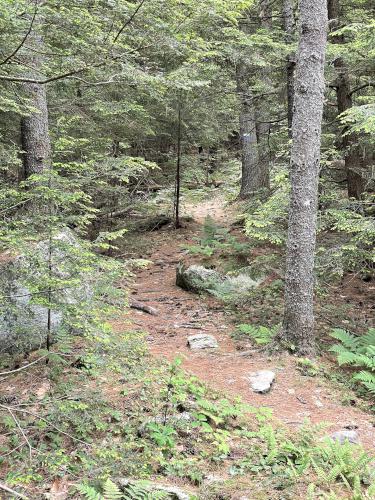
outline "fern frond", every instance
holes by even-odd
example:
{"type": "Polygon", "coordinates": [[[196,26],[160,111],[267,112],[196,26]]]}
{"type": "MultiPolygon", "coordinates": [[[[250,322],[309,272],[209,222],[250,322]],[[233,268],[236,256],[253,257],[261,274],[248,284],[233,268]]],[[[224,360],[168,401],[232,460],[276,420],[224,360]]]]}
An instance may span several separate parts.
{"type": "Polygon", "coordinates": [[[367,347],[374,348],[374,352],[375,354],[375,328],[369,328],[368,332],[364,335],[360,337],[361,341],[361,344],[365,347],[367,347]]]}
{"type": "Polygon", "coordinates": [[[83,495],[84,495],[85,500],[105,500],[103,496],[93,487],[88,485],[89,484],[78,484],[80,485],[76,485],[77,490],[83,495]]]}
{"type": "Polygon", "coordinates": [[[371,393],[375,393],[375,374],[373,374],[367,371],[361,371],[352,378],[362,383],[371,393]]]}
{"type": "Polygon", "coordinates": [[[103,489],[104,495],[104,499],[107,500],[119,500],[123,498],[122,493],[118,486],[108,478],[104,484],[103,489]]]}
{"type": "Polygon", "coordinates": [[[351,350],[354,350],[358,344],[359,338],[355,336],[344,329],[336,328],[330,333],[330,336],[338,340],[346,347],[351,350]]]}

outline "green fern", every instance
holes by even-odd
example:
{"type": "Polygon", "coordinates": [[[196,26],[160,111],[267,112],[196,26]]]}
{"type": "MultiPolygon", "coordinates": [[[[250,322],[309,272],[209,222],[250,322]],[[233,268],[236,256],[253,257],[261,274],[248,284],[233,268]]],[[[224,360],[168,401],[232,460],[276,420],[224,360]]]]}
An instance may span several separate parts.
{"type": "Polygon", "coordinates": [[[244,334],[250,337],[259,345],[265,345],[271,342],[273,338],[278,331],[279,325],[277,325],[271,328],[264,326],[257,326],[249,324],[241,324],[236,327],[240,333],[244,334]]]}
{"type": "Polygon", "coordinates": [[[375,393],[375,328],[370,328],[366,334],[361,336],[356,336],[342,329],[334,329],[330,335],[341,342],[331,347],[330,351],[336,354],[339,365],[349,365],[360,370],[352,379],[360,383],[371,393],[375,393]]]}
{"type": "Polygon", "coordinates": [[[124,498],[122,493],[118,486],[108,478],[104,484],[103,489],[104,495],[104,499],[107,500],[119,500],[124,498]]]}
{"type": "Polygon", "coordinates": [[[86,484],[80,484],[76,486],[77,490],[84,496],[85,500],[105,500],[103,496],[93,487],[86,484]]]}

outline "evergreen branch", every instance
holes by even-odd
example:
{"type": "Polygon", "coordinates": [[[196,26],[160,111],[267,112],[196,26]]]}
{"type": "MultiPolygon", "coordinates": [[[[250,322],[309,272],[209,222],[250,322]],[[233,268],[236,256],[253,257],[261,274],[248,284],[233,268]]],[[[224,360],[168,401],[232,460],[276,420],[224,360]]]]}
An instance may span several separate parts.
{"type": "Polygon", "coordinates": [[[370,87],[375,87],[375,82],[367,82],[353,89],[349,94],[349,96],[351,96],[355,93],[365,88],[370,87]]]}
{"type": "Polygon", "coordinates": [[[146,0],[141,0],[141,2],[140,2],[135,10],[128,20],[124,23],[116,35],[112,43],[113,44],[115,44],[122,33],[127,26],[132,22],[139,11],[142,7],[146,0]]]}
{"type": "Polygon", "coordinates": [[[19,45],[15,48],[13,52],[6,57],[1,63],[0,61],[0,66],[5,64],[16,55],[23,46],[25,43],[32,30],[36,17],[38,10],[38,2],[35,0],[35,7],[32,19],[31,20],[29,27],[27,31],[19,45]]]}

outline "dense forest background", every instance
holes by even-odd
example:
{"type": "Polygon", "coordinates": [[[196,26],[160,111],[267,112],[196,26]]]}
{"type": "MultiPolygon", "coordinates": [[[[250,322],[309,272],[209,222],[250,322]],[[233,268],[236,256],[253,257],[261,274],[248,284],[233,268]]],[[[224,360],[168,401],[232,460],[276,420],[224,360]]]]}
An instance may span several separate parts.
{"type": "MultiPolygon", "coordinates": [[[[243,498],[373,498],[373,399],[375,392],[374,271],[375,216],[375,6],[366,0],[243,0],[65,0],[0,0],[0,367],[0,466],[4,480],[0,487],[9,498],[243,498]],[[308,415],[316,425],[340,410],[344,415],[331,431],[348,433],[322,446],[320,430],[305,424],[291,435],[282,430],[260,400],[233,401],[239,393],[215,386],[207,376],[183,371],[180,348],[168,343],[164,351],[169,362],[149,354],[146,340],[157,326],[167,335],[165,316],[174,318],[183,300],[192,300],[191,306],[221,312],[214,322],[224,321],[237,355],[259,356],[253,367],[267,368],[281,359],[286,373],[330,383],[329,398],[340,401],[330,415],[308,415]],[[155,265],[166,269],[153,300],[155,265]],[[181,296],[162,286],[176,276],[181,296]],[[165,477],[172,485],[170,491],[160,488],[165,477]],[[170,310],[161,310],[163,300],[172,300],[170,310]],[[251,493],[253,486],[265,480],[264,487],[251,493]],[[193,450],[187,445],[192,439],[198,442],[193,450]]],[[[285,424],[281,396],[273,406],[285,424]]],[[[202,315],[199,333],[213,333],[202,315]]],[[[181,327],[198,334],[193,319],[181,327]]],[[[295,400],[294,387],[282,390],[295,400]]]]}

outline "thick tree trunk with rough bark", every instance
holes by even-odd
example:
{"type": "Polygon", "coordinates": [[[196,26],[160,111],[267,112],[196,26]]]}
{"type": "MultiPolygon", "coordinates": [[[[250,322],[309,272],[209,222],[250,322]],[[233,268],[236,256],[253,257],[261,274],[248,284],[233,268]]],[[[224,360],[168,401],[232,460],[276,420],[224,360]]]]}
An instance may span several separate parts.
{"type": "MultiPolygon", "coordinates": [[[[23,83],[24,93],[29,100],[31,106],[36,109],[28,116],[23,118],[21,122],[21,136],[23,155],[24,178],[28,178],[31,174],[41,173],[46,169],[50,167],[51,159],[51,148],[49,132],[46,86],[44,85],[32,83],[23,83]]],[[[43,52],[43,41],[41,36],[34,32],[29,36],[29,43],[35,51],[29,52],[28,65],[32,68],[26,76],[35,79],[39,79],[43,76],[42,71],[43,59],[40,54],[43,52]]]]}
{"type": "MultiPolygon", "coordinates": [[[[359,199],[364,191],[366,186],[366,179],[360,172],[363,162],[357,145],[358,141],[357,135],[353,133],[347,134],[347,127],[344,127],[342,131],[341,144],[344,154],[345,167],[347,179],[348,196],[359,199]]],[[[337,107],[339,116],[353,106],[351,89],[348,69],[342,57],[337,57],[333,63],[337,73],[337,76],[333,84],[336,91],[337,99],[337,107]]],[[[330,23],[330,31],[332,33],[341,28],[340,23],[340,0],[328,0],[328,16],[330,23]]],[[[332,36],[332,43],[337,44],[344,44],[344,34],[332,36]]]]}
{"type": "Polygon", "coordinates": [[[291,193],[289,217],[285,286],[285,308],[282,337],[288,346],[293,345],[298,352],[305,354],[312,354],[315,348],[313,300],[314,296],[314,269],[316,234],[316,227],[321,130],[325,86],[324,77],[324,66],[327,35],[327,0],[300,0],[300,22],[301,26],[296,68],[293,126],[293,141],[291,155],[291,193]]]}
{"type": "MultiPolygon", "coordinates": [[[[292,50],[287,56],[286,67],[286,76],[287,98],[288,133],[290,139],[292,136],[293,103],[294,97],[294,81],[295,59],[295,54],[292,50]]],[[[285,42],[290,45],[293,41],[294,28],[295,24],[293,8],[293,0],[283,0],[283,22],[285,34],[285,42]]]]}

